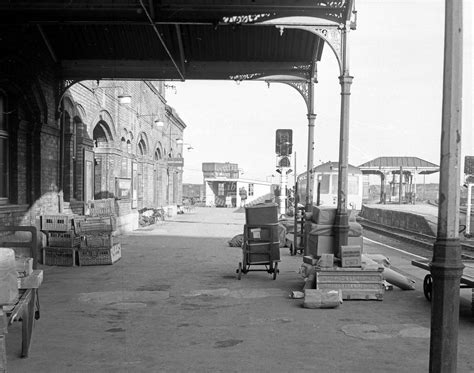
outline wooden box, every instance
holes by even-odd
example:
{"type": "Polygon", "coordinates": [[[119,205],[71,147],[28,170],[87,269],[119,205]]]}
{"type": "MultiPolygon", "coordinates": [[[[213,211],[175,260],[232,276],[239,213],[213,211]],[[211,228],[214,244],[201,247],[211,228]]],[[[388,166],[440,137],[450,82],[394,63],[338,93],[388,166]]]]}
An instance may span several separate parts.
{"type": "Polygon", "coordinates": [[[76,250],[75,248],[69,248],[47,247],[43,247],[43,264],[51,266],[75,266],[75,262],[76,250]]]}
{"type": "Polygon", "coordinates": [[[264,204],[259,204],[252,206],[245,207],[246,224],[254,225],[269,224],[274,224],[278,223],[278,205],[274,203],[266,203],[264,204]]]}
{"type": "Polygon", "coordinates": [[[81,247],[97,247],[110,248],[112,247],[114,243],[113,238],[111,233],[94,233],[92,234],[83,234],[83,240],[81,243],[81,247]]]}
{"type": "Polygon", "coordinates": [[[47,233],[48,239],[48,247],[74,247],[79,246],[81,239],[75,234],[74,230],[70,230],[66,232],[51,232],[51,231],[47,233]]]}
{"type": "Polygon", "coordinates": [[[344,267],[361,267],[361,254],[362,249],[361,246],[357,245],[350,245],[344,246],[344,244],[341,248],[340,257],[341,255],[341,266],[344,267]]]}
{"type": "Polygon", "coordinates": [[[383,300],[384,291],[383,278],[382,272],[384,268],[373,268],[369,269],[333,267],[334,268],[316,268],[316,289],[330,289],[335,290],[342,289],[343,300],[383,300]]]}
{"type": "Polygon", "coordinates": [[[46,231],[61,231],[63,232],[71,230],[71,216],[65,215],[42,215],[41,218],[41,230],[46,231]]]}

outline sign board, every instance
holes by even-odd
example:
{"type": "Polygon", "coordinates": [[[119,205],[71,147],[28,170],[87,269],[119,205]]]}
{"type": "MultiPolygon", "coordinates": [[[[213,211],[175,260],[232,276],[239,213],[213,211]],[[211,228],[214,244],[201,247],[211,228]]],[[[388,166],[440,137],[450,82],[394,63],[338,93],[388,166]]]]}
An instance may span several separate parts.
{"type": "Polygon", "coordinates": [[[168,166],[175,167],[183,167],[184,165],[184,158],[168,158],[167,160],[166,158],[167,164],[168,166]]]}
{"type": "Polygon", "coordinates": [[[474,156],[465,156],[464,170],[464,174],[469,175],[474,175],[474,156]]]}
{"type": "Polygon", "coordinates": [[[130,199],[131,191],[131,179],[129,178],[116,178],[116,192],[115,194],[116,198],[121,199],[130,199]]]}

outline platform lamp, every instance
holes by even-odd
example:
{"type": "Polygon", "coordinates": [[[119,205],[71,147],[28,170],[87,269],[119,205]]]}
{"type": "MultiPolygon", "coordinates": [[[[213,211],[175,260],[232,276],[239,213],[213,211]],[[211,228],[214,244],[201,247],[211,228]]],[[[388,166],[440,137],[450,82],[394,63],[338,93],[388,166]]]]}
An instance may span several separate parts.
{"type": "Polygon", "coordinates": [[[186,145],[188,146],[187,149],[189,151],[194,149],[192,145],[190,143],[186,143],[181,139],[180,138],[176,139],[177,146],[178,145],[182,145],[182,146],[186,145]]]}
{"type": "Polygon", "coordinates": [[[153,122],[157,128],[162,128],[164,127],[164,123],[159,117],[157,114],[148,114],[140,115],[142,114],[137,114],[137,118],[148,117],[152,117],[156,118],[153,121],[153,122]]]}

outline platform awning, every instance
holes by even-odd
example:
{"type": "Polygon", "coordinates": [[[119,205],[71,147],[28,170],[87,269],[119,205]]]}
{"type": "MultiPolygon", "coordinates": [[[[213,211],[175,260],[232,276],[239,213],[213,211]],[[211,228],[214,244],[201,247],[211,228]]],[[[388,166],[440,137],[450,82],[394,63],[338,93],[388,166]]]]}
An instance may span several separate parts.
{"type": "Polygon", "coordinates": [[[74,1],[46,0],[0,2],[0,47],[22,49],[35,48],[35,43],[46,44],[52,58],[58,63],[63,78],[74,80],[107,78],[124,79],[161,79],[166,80],[181,79],[256,79],[271,76],[311,79],[312,63],[321,59],[324,44],[324,40],[316,34],[292,27],[282,28],[281,25],[326,24],[336,25],[349,21],[353,0],[252,1],[182,0],[78,0],[74,1]],[[14,46],[8,44],[10,40],[16,40],[14,46]]]}
{"type": "Polygon", "coordinates": [[[360,165],[359,168],[363,174],[378,174],[385,173],[400,174],[400,168],[402,168],[402,172],[407,172],[425,175],[439,172],[439,166],[435,164],[417,157],[398,157],[395,156],[391,157],[379,157],[360,165]]]}

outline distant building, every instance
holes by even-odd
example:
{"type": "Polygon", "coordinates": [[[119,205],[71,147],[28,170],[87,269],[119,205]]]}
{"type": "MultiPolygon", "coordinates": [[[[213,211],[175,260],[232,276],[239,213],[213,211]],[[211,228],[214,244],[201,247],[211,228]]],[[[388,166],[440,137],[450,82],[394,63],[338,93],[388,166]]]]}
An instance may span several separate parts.
{"type": "Polygon", "coordinates": [[[205,188],[203,184],[183,184],[182,187],[182,196],[183,200],[187,199],[191,200],[192,199],[196,202],[205,200],[204,199],[205,193],[205,188]]]}
{"type": "Polygon", "coordinates": [[[202,169],[204,178],[210,178],[223,177],[231,179],[235,179],[239,178],[239,173],[238,164],[228,162],[224,163],[208,162],[210,163],[202,163],[202,169]]]}
{"type": "Polygon", "coordinates": [[[211,207],[238,207],[247,204],[262,202],[274,199],[274,196],[272,183],[260,181],[239,178],[239,171],[238,164],[228,163],[203,163],[202,167],[204,179],[205,205],[211,207]],[[240,192],[245,190],[245,194],[240,192]]]}

